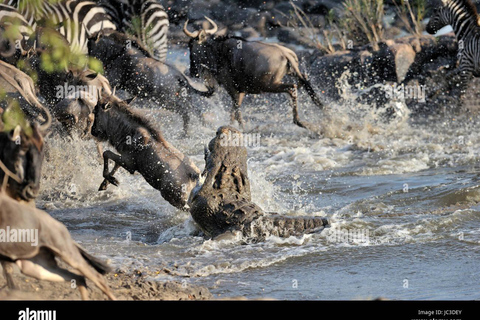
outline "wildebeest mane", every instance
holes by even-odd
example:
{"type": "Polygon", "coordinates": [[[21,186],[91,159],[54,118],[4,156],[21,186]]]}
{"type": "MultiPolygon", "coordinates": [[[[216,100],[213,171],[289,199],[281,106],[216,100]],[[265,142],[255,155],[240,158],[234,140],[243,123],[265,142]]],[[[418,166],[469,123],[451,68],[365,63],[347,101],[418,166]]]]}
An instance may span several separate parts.
{"type": "Polygon", "coordinates": [[[111,107],[123,114],[127,116],[127,118],[131,120],[141,127],[145,128],[154,140],[163,144],[166,142],[162,134],[143,116],[131,109],[127,103],[127,102],[120,99],[112,95],[105,94],[102,98],[104,104],[110,103],[111,107]]]}
{"type": "Polygon", "coordinates": [[[138,49],[141,53],[150,58],[156,59],[156,58],[152,56],[148,49],[143,45],[141,41],[134,36],[125,34],[114,30],[110,30],[112,31],[103,32],[105,31],[100,31],[90,38],[97,39],[101,37],[109,37],[115,42],[122,45],[124,47],[127,42],[125,41],[130,41],[130,42],[134,48],[138,49]]]}
{"type": "Polygon", "coordinates": [[[239,40],[242,41],[246,41],[246,42],[250,41],[242,37],[233,35],[232,34],[228,34],[226,35],[216,36],[212,38],[216,41],[225,41],[231,39],[239,40]]]}

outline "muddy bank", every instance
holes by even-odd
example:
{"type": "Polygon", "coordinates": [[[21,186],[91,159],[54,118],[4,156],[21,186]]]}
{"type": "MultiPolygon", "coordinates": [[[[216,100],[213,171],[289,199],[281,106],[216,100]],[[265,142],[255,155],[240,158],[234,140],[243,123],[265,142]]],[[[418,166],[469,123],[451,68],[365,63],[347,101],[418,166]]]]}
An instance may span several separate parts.
{"type": "MultiPolygon", "coordinates": [[[[192,285],[185,281],[180,282],[174,281],[156,281],[152,278],[166,273],[163,270],[151,271],[144,269],[141,270],[137,269],[126,272],[118,269],[111,273],[106,275],[107,282],[116,298],[119,300],[205,300],[214,299],[208,288],[192,285]]],[[[80,300],[80,294],[77,288],[72,288],[72,284],[67,282],[59,283],[45,281],[41,281],[16,273],[15,280],[19,290],[11,290],[6,288],[6,282],[4,277],[0,277],[0,300],[80,300]]],[[[91,282],[87,280],[88,291],[91,300],[107,300],[107,297],[91,282]]]]}

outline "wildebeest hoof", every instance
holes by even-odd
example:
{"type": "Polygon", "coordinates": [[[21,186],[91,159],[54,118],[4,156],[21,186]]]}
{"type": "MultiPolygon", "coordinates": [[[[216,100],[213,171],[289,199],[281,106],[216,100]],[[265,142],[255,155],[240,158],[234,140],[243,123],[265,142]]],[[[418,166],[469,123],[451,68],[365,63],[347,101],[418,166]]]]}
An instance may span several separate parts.
{"type": "Polygon", "coordinates": [[[321,129],[313,124],[309,122],[297,120],[294,120],[294,124],[307,130],[312,134],[315,136],[321,136],[323,133],[321,129]]]}
{"type": "Polygon", "coordinates": [[[113,184],[113,185],[118,187],[119,183],[119,182],[115,177],[111,176],[108,176],[104,177],[105,179],[106,180],[110,183],[113,184]]]}
{"type": "Polygon", "coordinates": [[[99,189],[99,191],[103,191],[107,189],[108,184],[113,184],[113,185],[118,187],[119,183],[117,179],[112,176],[106,176],[104,180],[100,186],[99,189]]]}
{"type": "Polygon", "coordinates": [[[107,188],[108,184],[109,184],[107,180],[104,180],[100,186],[98,190],[99,191],[105,191],[107,188]]]}

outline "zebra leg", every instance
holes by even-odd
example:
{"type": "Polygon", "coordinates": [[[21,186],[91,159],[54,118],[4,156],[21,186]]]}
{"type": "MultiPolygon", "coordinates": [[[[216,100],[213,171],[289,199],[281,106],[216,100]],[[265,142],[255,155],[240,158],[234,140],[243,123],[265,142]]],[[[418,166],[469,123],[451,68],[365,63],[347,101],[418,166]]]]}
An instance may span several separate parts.
{"type": "Polygon", "coordinates": [[[458,89],[460,92],[460,96],[464,94],[468,88],[469,83],[470,81],[473,77],[473,72],[469,71],[461,71],[460,74],[460,81],[458,85],[458,89]]]}
{"type": "Polygon", "coordinates": [[[470,81],[473,77],[474,66],[473,65],[473,59],[466,53],[461,56],[459,66],[459,71],[460,81],[458,85],[457,86],[457,90],[453,90],[455,91],[459,91],[461,96],[465,93],[468,87],[470,81]]]}

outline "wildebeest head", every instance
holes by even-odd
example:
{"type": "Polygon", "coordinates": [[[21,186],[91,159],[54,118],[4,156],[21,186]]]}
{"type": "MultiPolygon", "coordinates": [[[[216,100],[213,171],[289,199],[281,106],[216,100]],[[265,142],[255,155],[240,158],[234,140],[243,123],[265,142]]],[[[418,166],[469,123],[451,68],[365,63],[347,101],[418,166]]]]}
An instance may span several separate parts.
{"type": "Polygon", "coordinates": [[[87,44],[89,53],[90,56],[95,57],[102,61],[109,61],[113,62],[117,58],[124,55],[131,50],[132,53],[140,53],[150,58],[151,56],[148,50],[136,37],[112,30],[104,31],[102,30],[91,36],[90,36],[87,44]]]}
{"type": "MultiPolygon", "coordinates": [[[[29,201],[33,200],[37,197],[40,187],[41,171],[44,155],[44,144],[41,132],[36,125],[31,126],[27,128],[22,128],[19,124],[15,128],[6,132],[0,132],[0,159],[10,171],[17,175],[21,179],[21,184],[13,179],[9,179],[7,191],[12,198],[19,200],[29,201]]],[[[5,174],[0,169],[0,181],[3,181],[5,174]]]]}
{"type": "Polygon", "coordinates": [[[87,135],[90,131],[92,123],[89,117],[102,94],[102,93],[111,94],[112,92],[109,82],[105,77],[89,69],[83,70],[73,70],[69,71],[65,85],[57,88],[65,98],[55,105],[52,111],[55,116],[65,127],[69,132],[75,129],[79,129],[83,136],[87,135]]]}
{"type": "MultiPolygon", "coordinates": [[[[124,110],[128,110],[127,106],[134,100],[132,99],[126,100],[124,101],[119,98],[115,96],[115,91],[111,94],[106,93],[102,94],[101,98],[97,103],[93,111],[89,116],[89,121],[93,123],[91,127],[91,134],[99,140],[102,141],[107,141],[109,137],[107,132],[110,128],[112,124],[116,121],[118,112],[116,111],[119,109],[124,110]],[[116,108],[112,109],[115,105],[116,108]]],[[[116,126],[120,125],[117,121],[116,126]]],[[[133,118],[136,115],[131,114],[133,118]]]]}
{"type": "Polygon", "coordinates": [[[199,170],[191,160],[164,139],[162,133],[155,128],[146,117],[129,108],[128,101],[124,101],[113,95],[104,95],[94,109],[92,135],[98,139],[104,141],[108,140],[122,156],[128,154],[125,158],[131,159],[121,165],[131,172],[139,171],[152,186],[161,192],[162,196],[172,205],[181,209],[186,209],[190,193],[197,183],[199,170]]]}
{"type": "Polygon", "coordinates": [[[195,31],[191,32],[187,29],[188,19],[185,23],[183,30],[185,34],[191,38],[189,42],[190,56],[190,76],[199,78],[205,71],[208,71],[214,68],[212,64],[213,60],[211,56],[211,50],[209,42],[210,36],[215,34],[218,29],[216,23],[207,17],[204,17],[213,25],[212,29],[205,30],[205,29],[195,31]]]}

